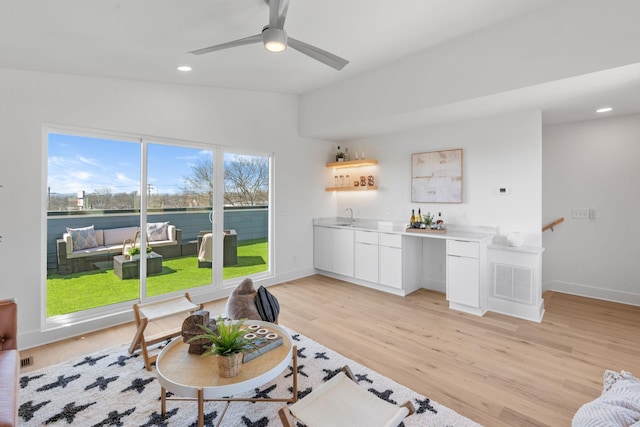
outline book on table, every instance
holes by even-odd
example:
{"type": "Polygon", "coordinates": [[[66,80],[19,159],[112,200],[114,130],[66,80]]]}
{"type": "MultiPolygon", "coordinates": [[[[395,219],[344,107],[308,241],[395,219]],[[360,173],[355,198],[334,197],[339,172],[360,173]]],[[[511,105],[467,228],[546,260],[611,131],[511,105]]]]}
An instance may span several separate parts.
{"type": "Polygon", "coordinates": [[[250,341],[254,344],[251,348],[244,351],[243,363],[246,363],[282,345],[283,343],[283,338],[281,335],[270,332],[268,334],[262,335],[254,334],[257,336],[250,341]],[[270,338],[274,335],[278,336],[274,338],[270,338]]]}

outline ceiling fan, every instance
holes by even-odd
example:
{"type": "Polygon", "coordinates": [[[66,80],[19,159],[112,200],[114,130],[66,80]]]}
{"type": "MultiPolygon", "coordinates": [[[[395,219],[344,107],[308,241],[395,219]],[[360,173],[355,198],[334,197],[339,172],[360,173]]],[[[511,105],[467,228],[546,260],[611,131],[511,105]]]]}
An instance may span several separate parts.
{"type": "Polygon", "coordinates": [[[263,28],[262,33],[233,41],[212,46],[188,52],[197,55],[199,55],[219,50],[250,44],[262,42],[267,50],[271,52],[283,52],[288,46],[337,70],[341,70],[349,61],[331,53],[293,38],[289,37],[284,29],[284,25],[289,4],[289,0],[265,0],[269,5],[269,24],[263,28]]]}

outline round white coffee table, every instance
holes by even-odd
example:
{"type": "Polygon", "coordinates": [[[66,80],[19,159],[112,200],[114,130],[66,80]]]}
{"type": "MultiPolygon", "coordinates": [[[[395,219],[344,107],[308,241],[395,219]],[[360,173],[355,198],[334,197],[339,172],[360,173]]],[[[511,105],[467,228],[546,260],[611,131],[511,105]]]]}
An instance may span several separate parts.
{"type": "MultiPolygon", "coordinates": [[[[283,337],[283,344],[242,365],[240,372],[235,378],[220,378],[215,356],[202,356],[188,353],[189,346],[180,338],[176,338],[160,352],[156,361],[156,374],[161,386],[161,404],[162,414],[166,416],[166,400],[174,400],[165,396],[167,390],[179,396],[176,400],[198,400],[198,426],[204,426],[203,406],[205,401],[225,401],[229,403],[233,401],[252,401],[293,402],[297,401],[297,350],[288,332],[280,326],[267,322],[250,320],[245,322],[246,326],[257,325],[283,337]],[[289,365],[291,360],[293,367],[293,397],[268,399],[234,398],[233,396],[261,386],[275,378],[289,365]]],[[[219,425],[226,411],[226,407],[219,420],[219,425]]]]}

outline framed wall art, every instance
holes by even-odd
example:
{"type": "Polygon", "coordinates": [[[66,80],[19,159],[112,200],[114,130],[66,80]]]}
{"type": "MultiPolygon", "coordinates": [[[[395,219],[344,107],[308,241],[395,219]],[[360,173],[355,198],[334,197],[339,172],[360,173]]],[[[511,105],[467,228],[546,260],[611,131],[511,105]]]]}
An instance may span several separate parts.
{"type": "Polygon", "coordinates": [[[416,203],[462,203],[462,192],[463,174],[462,169],[463,149],[453,149],[440,151],[412,154],[411,183],[411,202],[416,203]]]}

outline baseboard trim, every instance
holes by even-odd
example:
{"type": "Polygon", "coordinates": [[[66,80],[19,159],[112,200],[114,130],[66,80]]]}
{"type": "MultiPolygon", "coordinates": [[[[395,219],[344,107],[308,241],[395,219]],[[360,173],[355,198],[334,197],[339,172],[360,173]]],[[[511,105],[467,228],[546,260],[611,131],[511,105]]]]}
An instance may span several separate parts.
{"type": "Polygon", "coordinates": [[[516,301],[506,301],[498,298],[488,297],[488,311],[504,314],[523,319],[540,323],[541,322],[545,311],[543,299],[541,300],[538,306],[529,305],[515,302],[516,301]]]}
{"type": "Polygon", "coordinates": [[[552,281],[543,285],[543,292],[548,291],[552,291],[591,298],[635,306],[640,306],[640,294],[588,286],[574,283],[559,281],[552,281]]]}

